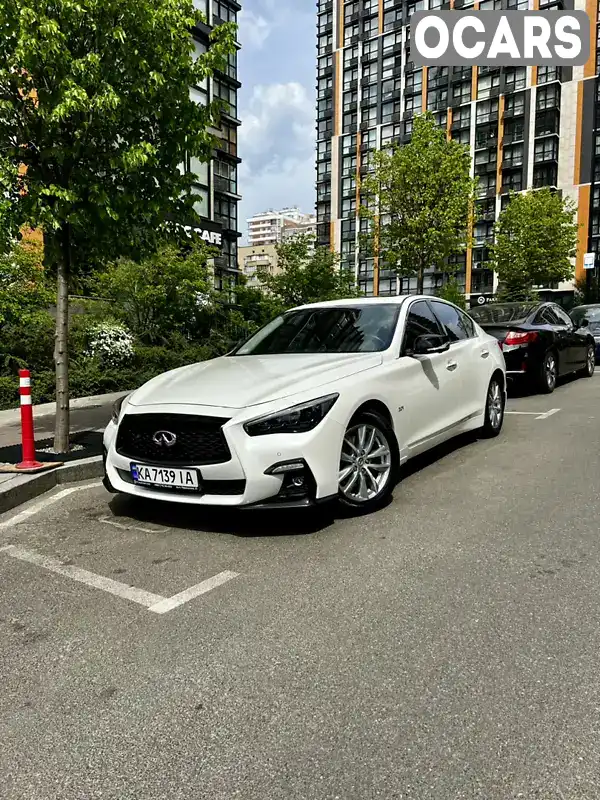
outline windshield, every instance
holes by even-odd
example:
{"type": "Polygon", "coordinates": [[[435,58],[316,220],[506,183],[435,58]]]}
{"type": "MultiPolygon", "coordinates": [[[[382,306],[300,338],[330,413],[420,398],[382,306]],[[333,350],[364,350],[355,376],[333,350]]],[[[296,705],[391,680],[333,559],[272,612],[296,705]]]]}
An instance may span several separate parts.
{"type": "Polygon", "coordinates": [[[236,356],[293,353],[326,353],[377,352],[385,350],[391,345],[400,308],[400,304],[374,304],[365,306],[313,308],[288,312],[278,317],[258,332],[231,354],[236,356]]]}
{"type": "Polygon", "coordinates": [[[532,311],[536,308],[536,304],[516,303],[508,304],[491,304],[470,310],[470,316],[480,324],[491,324],[495,323],[500,324],[523,319],[529,316],[532,311]]]}

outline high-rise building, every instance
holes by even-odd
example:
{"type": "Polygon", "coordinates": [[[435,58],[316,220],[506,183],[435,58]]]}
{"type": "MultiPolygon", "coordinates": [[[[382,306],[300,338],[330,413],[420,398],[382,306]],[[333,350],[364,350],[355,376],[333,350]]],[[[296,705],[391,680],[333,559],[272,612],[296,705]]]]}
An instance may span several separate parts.
{"type": "MultiPolygon", "coordinates": [[[[358,219],[361,175],[369,170],[369,152],[396,142],[403,144],[410,140],[413,116],[430,109],[449,136],[471,146],[473,174],[479,182],[473,246],[453,264],[471,298],[494,293],[495,276],[488,266],[489,248],[494,222],[508,198],[508,192],[547,186],[555,188],[577,203],[580,228],[575,277],[582,277],[585,252],[600,252],[600,105],[598,0],[416,0],[318,0],[317,218],[319,242],[339,249],[345,263],[355,268],[359,284],[368,295],[386,295],[416,291],[416,279],[398,279],[394,273],[379,269],[378,261],[359,251],[360,228],[367,223],[358,219]],[[587,11],[592,25],[591,54],[586,66],[566,68],[415,67],[409,49],[409,21],[413,11],[446,8],[490,10],[539,10],[579,9],[587,11]]],[[[444,281],[444,274],[427,274],[424,291],[433,292],[444,281]]],[[[550,288],[569,291],[569,285],[550,288]]]]}
{"type": "Polygon", "coordinates": [[[271,274],[276,274],[278,270],[278,257],[276,247],[273,243],[266,245],[256,245],[240,246],[238,250],[239,262],[240,271],[245,275],[248,286],[258,288],[261,286],[257,273],[258,269],[266,270],[271,274]]]}
{"type": "Polygon", "coordinates": [[[247,220],[248,230],[248,245],[253,246],[274,245],[282,242],[287,235],[300,232],[311,233],[311,226],[317,224],[314,214],[303,214],[296,206],[276,211],[272,209],[255,215],[247,220]]]}
{"type": "MultiPolygon", "coordinates": [[[[199,86],[191,88],[192,97],[198,102],[205,104],[218,98],[224,103],[220,127],[215,133],[218,137],[218,144],[209,163],[191,159],[187,167],[198,176],[198,184],[193,188],[199,199],[195,207],[202,219],[201,234],[206,241],[222,250],[220,256],[215,259],[214,266],[216,288],[220,289],[235,284],[238,273],[238,210],[238,204],[242,197],[238,194],[237,171],[241,160],[238,156],[237,144],[239,121],[237,109],[237,91],[241,86],[237,74],[237,53],[231,54],[225,71],[217,72],[199,86]]],[[[206,52],[210,42],[210,34],[213,28],[224,22],[237,22],[237,15],[242,6],[234,0],[194,0],[194,5],[204,14],[207,24],[200,24],[193,29],[194,46],[198,54],[206,52]]]]}

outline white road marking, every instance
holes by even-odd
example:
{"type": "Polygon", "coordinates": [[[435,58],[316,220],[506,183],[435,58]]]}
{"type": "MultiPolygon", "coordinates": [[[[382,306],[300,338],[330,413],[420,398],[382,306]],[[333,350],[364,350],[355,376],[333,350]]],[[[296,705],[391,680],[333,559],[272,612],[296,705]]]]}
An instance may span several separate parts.
{"type": "Polygon", "coordinates": [[[68,577],[75,581],[101,590],[149,608],[164,600],[162,596],[147,592],[78,567],[65,564],[54,558],[9,545],[0,549],[11,557],[45,568],[54,573],[68,577]]]}
{"type": "Polygon", "coordinates": [[[538,420],[546,419],[553,415],[557,413],[562,409],[559,408],[554,408],[544,413],[535,418],[538,420]]]}
{"type": "Polygon", "coordinates": [[[109,517],[104,516],[98,518],[98,521],[108,524],[123,530],[137,530],[146,533],[165,533],[171,530],[171,528],[162,527],[151,529],[135,525],[128,525],[117,522],[109,517]]]}
{"type": "Polygon", "coordinates": [[[11,557],[43,568],[81,583],[143,606],[152,612],[160,615],[165,614],[199,596],[205,594],[238,576],[238,573],[227,571],[222,572],[169,598],[140,589],[72,565],[63,563],[57,559],[34,552],[25,550],[14,545],[0,546],[0,551],[11,557]]]}
{"type": "Polygon", "coordinates": [[[159,614],[164,614],[182,605],[195,598],[212,590],[234,578],[238,577],[238,573],[229,571],[225,571],[218,574],[167,599],[164,599],[149,608],[149,611],[159,614]]]}
{"type": "Polygon", "coordinates": [[[506,411],[505,414],[510,415],[531,415],[535,416],[539,415],[540,412],[517,411],[506,411]]]}
{"type": "Polygon", "coordinates": [[[102,485],[100,481],[92,482],[83,485],[67,488],[45,498],[39,502],[23,510],[7,520],[0,522],[0,529],[8,528],[21,522],[34,515],[48,506],[65,497],[77,491],[102,485]]]}

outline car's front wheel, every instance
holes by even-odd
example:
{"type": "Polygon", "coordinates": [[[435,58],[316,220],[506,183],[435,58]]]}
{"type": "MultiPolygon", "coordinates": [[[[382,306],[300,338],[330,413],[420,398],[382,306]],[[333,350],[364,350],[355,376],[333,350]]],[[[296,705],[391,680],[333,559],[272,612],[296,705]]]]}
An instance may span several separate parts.
{"type": "Polygon", "coordinates": [[[365,512],[372,511],[381,506],[389,497],[394,487],[397,465],[397,447],[395,443],[395,436],[388,422],[379,414],[372,412],[363,412],[350,422],[344,436],[340,458],[339,477],[339,501],[346,507],[365,512]]]}
{"type": "Polygon", "coordinates": [[[596,359],[595,361],[595,346],[591,344],[587,345],[586,358],[586,363],[584,368],[580,370],[580,375],[584,377],[591,377],[594,375],[596,359]]]}

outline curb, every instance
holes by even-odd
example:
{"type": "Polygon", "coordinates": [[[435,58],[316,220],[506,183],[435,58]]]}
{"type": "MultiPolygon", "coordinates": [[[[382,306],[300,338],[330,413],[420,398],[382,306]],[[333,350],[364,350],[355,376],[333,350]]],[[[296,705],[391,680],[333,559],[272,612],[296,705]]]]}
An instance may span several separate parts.
{"type": "MultiPolygon", "coordinates": [[[[70,410],[84,409],[104,405],[109,405],[117,399],[124,395],[131,393],[131,390],[79,398],[70,399],[70,410]]],[[[0,425],[11,424],[20,421],[20,408],[18,405],[11,409],[0,410],[0,425]]],[[[40,417],[54,415],[56,411],[56,402],[49,403],[33,406],[34,419],[40,417]]],[[[35,380],[35,374],[32,379],[35,380]]]]}
{"type": "Polygon", "coordinates": [[[58,485],[103,477],[103,460],[101,455],[74,461],[50,471],[31,475],[18,475],[0,486],[0,515],[47,492],[58,485]]]}

